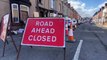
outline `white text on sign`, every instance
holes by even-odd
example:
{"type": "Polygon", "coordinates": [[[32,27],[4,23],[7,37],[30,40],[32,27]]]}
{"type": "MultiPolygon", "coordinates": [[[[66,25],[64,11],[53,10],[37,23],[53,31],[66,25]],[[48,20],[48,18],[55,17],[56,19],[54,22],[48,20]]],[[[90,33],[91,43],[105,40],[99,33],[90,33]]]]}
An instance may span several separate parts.
{"type": "Polygon", "coordinates": [[[35,33],[35,35],[33,35],[29,35],[28,38],[29,41],[33,41],[37,42],[35,41],[40,42],[38,41],[45,42],[56,42],[57,40],[56,36],[53,36],[52,33],[53,35],[55,33],[55,29],[53,28],[48,28],[49,27],[51,27],[55,24],[51,21],[36,21],[35,25],[36,27],[31,29],[31,33],[35,33]],[[39,33],[46,34],[51,34],[52,35],[51,36],[46,36],[36,35],[37,34],[39,33]],[[37,26],[40,26],[40,27],[37,28],[37,26]],[[43,28],[43,27],[48,27],[46,28],[43,28]],[[40,28],[41,26],[42,26],[42,28],[40,28]]]}

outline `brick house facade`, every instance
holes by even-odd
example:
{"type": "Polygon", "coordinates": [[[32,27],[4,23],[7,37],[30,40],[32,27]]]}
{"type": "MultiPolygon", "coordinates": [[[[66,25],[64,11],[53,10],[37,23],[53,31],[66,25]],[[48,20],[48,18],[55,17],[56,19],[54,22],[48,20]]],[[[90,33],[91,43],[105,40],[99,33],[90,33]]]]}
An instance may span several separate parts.
{"type": "Polygon", "coordinates": [[[1,9],[0,14],[0,18],[2,18],[2,16],[8,13],[9,13],[11,17],[9,18],[11,18],[12,26],[17,26],[21,27],[19,26],[24,26],[26,23],[28,17],[64,17],[66,16],[72,18],[79,18],[76,16],[80,16],[73,7],[71,7],[69,3],[68,4],[67,0],[0,0],[0,11],[1,9]]]}

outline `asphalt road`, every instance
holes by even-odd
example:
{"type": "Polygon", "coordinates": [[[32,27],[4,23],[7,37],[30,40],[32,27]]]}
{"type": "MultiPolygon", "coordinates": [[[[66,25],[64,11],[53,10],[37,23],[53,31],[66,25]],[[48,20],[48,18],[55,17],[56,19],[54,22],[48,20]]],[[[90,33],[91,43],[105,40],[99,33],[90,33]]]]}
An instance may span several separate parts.
{"type": "MultiPolygon", "coordinates": [[[[102,28],[100,28],[93,24],[85,23],[86,24],[82,24],[75,30],[74,34],[74,38],[75,36],[76,42],[74,43],[70,43],[66,42],[66,54],[65,58],[66,58],[65,60],[73,60],[74,57],[76,52],[77,52],[77,48],[80,42],[80,40],[83,40],[83,42],[81,46],[80,53],[78,53],[78,57],[77,60],[107,60],[107,30],[102,28]]],[[[42,47],[35,47],[31,48],[27,46],[22,46],[21,52],[20,55],[19,60],[64,60],[64,53],[64,49],[60,48],[56,48],[42,47]]],[[[5,55],[6,56],[2,57],[2,49],[3,43],[0,39],[0,60],[16,60],[16,56],[17,54],[13,45],[12,44],[10,37],[8,38],[7,38],[9,42],[10,43],[6,45],[6,50],[5,55]]],[[[17,46],[18,48],[20,44],[20,42],[22,37],[19,35],[14,35],[13,37],[17,46]]],[[[67,36],[66,39],[67,41],[67,36]]]]}
{"type": "Polygon", "coordinates": [[[107,60],[107,30],[102,28],[100,28],[93,24],[92,24],[87,23],[80,25],[76,31],[75,32],[75,36],[77,40],[78,40],[82,39],[83,41],[83,42],[79,56],[79,59],[77,60],[107,60]]]}

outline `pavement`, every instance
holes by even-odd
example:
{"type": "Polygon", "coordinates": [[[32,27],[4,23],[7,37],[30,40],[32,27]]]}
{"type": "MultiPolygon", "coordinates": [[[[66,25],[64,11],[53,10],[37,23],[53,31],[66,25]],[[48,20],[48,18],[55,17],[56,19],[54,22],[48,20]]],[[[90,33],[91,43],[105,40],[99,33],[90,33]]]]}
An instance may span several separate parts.
{"type": "Polygon", "coordinates": [[[107,24],[104,25],[100,24],[95,24],[96,26],[103,29],[107,29],[107,24]]]}

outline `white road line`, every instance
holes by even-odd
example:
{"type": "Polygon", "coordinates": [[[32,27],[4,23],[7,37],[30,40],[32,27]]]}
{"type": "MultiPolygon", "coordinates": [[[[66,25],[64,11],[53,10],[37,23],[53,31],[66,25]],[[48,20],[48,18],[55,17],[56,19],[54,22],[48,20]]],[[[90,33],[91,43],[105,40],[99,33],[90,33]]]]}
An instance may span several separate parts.
{"type": "Polygon", "coordinates": [[[78,60],[80,52],[82,46],[83,40],[80,40],[80,42],[78,46],[75,54],[73,60],[78,60]]]}

